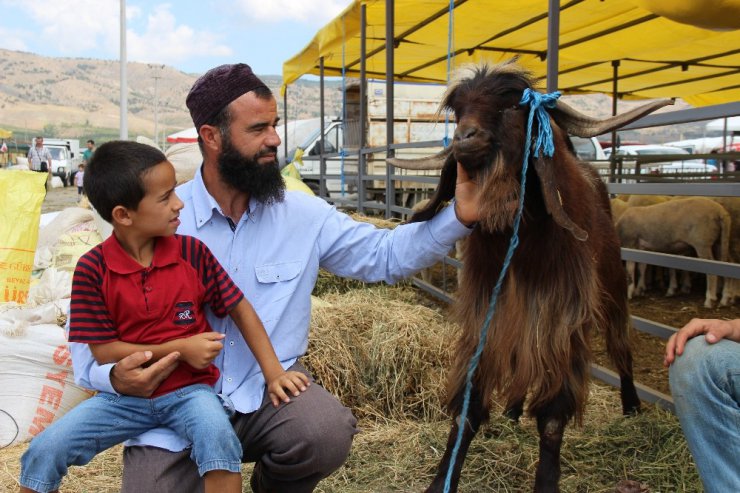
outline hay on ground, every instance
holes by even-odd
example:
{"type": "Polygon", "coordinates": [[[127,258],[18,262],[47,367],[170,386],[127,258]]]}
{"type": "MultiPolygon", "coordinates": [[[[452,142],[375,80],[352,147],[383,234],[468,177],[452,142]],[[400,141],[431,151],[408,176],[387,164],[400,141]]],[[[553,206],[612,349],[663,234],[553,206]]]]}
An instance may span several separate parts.
{"type": "MultiPolygon", "coordinates": [[[[359,431],[347,463],[318,486],[317,493],[361,493],[422,491],[430,483],[445,447],[451,422],[439,406],[455,330],[437,311],[419,306],[416,292],[407,286],[381,286],[360,290],[330,288],[331,279],[327,277],[327,292],[334,293],[323,297],[331,306],[318,307],[313,311],[311,340],[306,362],[318,379],[359,417],[359,431]]],[[[582,429],[568,426],[562,446],[562,493],[612,493],[618,481],[628,479],[640,482],[652,492],[695,492],[703,490],[676,417],[647,404],[641,416],[623,418],[617,390],[604,385],[593,383],[582,429]]],[[[460,492],[531,492],[538,455],[538,438],[535,421],[524,417],[518,425],[501,416],[501,409],[497,407],[471,444],[462,473],[460,492]]],[[[115,492],[120,490],[121,454],[119,446],[96,457],[88,467],[72,467],[62,487],[64,492],[115,492]]],[[[0,450],[0,491],[16,491],[20,459],[26,446],[20,445],[0,450]]],[[[251,465],[243,466],[244,491],[249,491],[248,482],[251,465]]]]}

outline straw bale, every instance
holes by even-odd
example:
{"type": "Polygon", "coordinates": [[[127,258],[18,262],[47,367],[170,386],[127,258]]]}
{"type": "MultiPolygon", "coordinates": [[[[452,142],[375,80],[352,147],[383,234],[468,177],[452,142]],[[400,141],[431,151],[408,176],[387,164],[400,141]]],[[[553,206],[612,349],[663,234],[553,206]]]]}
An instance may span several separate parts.
{"type": "Polygon", "coordinates": [[[398,298],[405,289],[409,298],[415,295],[409,288],[391,288],[380,286],[363,290],[356,290],[322,297],[332,306],[315,308],[312,312],[311,333],[308,352],[304,360],[319,382],[359,414],[390,418],[408,418],[433,419],[440,416],[440,402],[446,370],[450,360],[450,339],[454,331],[449,323],[436,311],[398,298]]]}

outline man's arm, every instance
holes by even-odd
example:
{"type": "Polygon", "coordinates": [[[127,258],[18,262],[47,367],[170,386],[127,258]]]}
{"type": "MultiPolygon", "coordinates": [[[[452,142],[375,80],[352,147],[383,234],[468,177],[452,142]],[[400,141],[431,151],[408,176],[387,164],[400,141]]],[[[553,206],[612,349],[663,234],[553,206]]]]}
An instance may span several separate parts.
{"type": "Polygon", "coordinates": [[[84,387],[92,389],[140,397],[149,397],[172,372],[177,367],[180,354],[176,352],[167,355],[150,365],[146,365],[152,359],[152,353],[136,352],[123,358],[114,365],[110,364],[100,365],[94,359],[87,344],[70,342],[69,346],[72,357],[75,383],[84,387]]]}
{"type": "Polygon", "coordinates": [[[674,361],[676,356],[682,355],[687,341],[692,338],[701,334],[705,334],[705,338],[708,343],[713,344],[724,338],[736,342],[740,342],[740,319],[729,320],[709,319],[701,319],[695,318],[670,337],[666,345],[666,350],[664,360],[664,366],[668,366],[674,361]]]}

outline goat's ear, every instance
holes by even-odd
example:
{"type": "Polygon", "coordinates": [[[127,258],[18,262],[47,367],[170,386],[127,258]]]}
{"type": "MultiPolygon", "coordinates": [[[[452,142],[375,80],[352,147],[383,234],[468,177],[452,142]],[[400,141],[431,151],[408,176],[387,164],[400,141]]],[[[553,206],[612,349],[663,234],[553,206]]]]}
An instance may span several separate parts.
{"type": "Polygon", "coordinates": [[[543,196],[546,208],[557,224],[572,233],[574,237],[580,241],[585,241],[588,237],[588,233],[573,222],[562,207],[562,200],[554,171],[554,167],[552,159],[541,155],[534,163],[536,171],[539,177],[543,196]]]}
{"type": "Polygon", "coordinates": [[[425,221],[434,217],[443,204],[454,197],[457,178],[457,162],[451,153],[449,153],[442,169],[440,179],[436,191],[424,208],[414,214],[408,222],[413,222],[425,221]]]}

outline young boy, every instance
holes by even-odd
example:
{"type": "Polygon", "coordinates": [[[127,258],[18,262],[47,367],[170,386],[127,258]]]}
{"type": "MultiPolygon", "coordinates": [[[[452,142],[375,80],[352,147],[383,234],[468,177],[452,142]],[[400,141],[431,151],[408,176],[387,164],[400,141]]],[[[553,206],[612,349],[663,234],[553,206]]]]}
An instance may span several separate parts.
{"type": "Polygon", "coordinates": [[[84,193],[83,185],[84,181],[84,172],[85,164],[79,164],[77,173],[75,175],[75,184],[78,190],[78,199],[81,199],[84,193]]]}
{"type": "Polygon", "coordinates": [[[136,351],[152,351],[154,361],[176,351],[181,363],[149,399],[101,392],[77,406],[34,438],[21,460],[21,491],[57,491],[69,465],[85,465],[99,452],[155,427],[168,426],[193,442],[191,455],[205,479],[205,492],[240,492],[242,450],[222,404],[212,387],[220,375],[212,362],[222,348],[223,335],[211,332],[205,317],[206,305],[217,316],[231,315],[264,372],[273,406],[290,400],[285,390],[296,396],[309,384],[305,374],[284,371],[256,312],[204,244],[194,238],[175,234],[183,204],[174,192],[176,181],[174,168],[158,149],[133,142],[115,141],[101,145],[88,165],[84,186],[90,201],[101,216],[113,225],[113,235],[80,258],[73,277],[69,341],[87,343],[99,364],[115,362],[136,351]]]}

